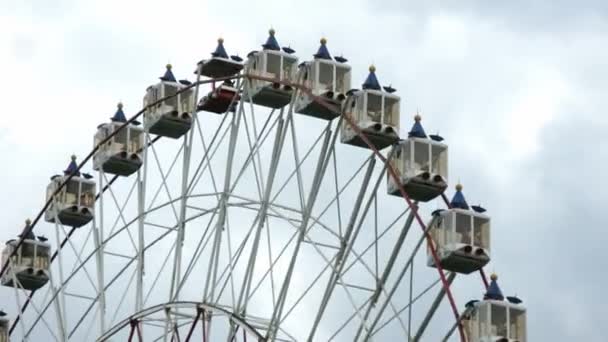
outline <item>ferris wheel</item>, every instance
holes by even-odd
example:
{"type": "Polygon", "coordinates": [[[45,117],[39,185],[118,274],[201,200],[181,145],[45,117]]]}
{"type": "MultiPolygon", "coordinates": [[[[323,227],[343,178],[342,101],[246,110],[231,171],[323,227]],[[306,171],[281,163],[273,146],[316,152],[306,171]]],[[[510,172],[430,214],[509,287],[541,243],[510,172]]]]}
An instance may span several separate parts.
{"type": "Polygon", "coordinates": [[[372,65],[360,89],[354,89],[352,79],[361,72],[351,69],[345,57],[331,57],[325,38],[311,60],[301,62],[292,48],[280,46],[272,29],[261,51],[253,51],[245,59],[227,54],[221,38],[211,57],[193,66],[196,82],[176,78],[169,64],[158,82],[145,89],[144,109],[128,118],[121,103],[109,121],[98,125],[92,152],[79,163],[74,155],[63,173],[51,177],[45,206],[16,239],[8,241],[3,252],[2,285],[12,295],[3,297],[6,314],[0,318],[0,341],[228,341],[380,341],[397,340],[526,341],[526,311],[517,297],[503,297],[494,274],[488,283],[482,269],[490,260],[490,218],[481,206],[469,206],[459,184],[451,201],[445,194],[448,184],[448,146],[440,135],[427,135],[417,114],[410,131],[401,130],[401,100],[395,88],[381,85],[372,65]],[[450,287],[454,279],[475,272],[482,273],[484,299],[461,305],[450,287]],[[444,209],[425,209],[425,203],[435,199],[445,202],[444,209]],[[443,319],[432,319],[440,312],[443,319]]]}

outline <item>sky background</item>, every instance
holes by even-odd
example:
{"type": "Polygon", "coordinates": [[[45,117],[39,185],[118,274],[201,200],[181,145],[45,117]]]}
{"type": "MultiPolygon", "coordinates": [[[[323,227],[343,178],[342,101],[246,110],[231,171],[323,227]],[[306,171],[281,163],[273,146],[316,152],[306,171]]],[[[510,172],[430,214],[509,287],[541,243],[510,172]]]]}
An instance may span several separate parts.
{"type": "MultiPolygon", "coordinates": [[[[162,73],[166,62],[172,62],[177,78],[190,77],[195,62],[209,55],[221,35],[229,54],[245,55],[264,41],[269,27],[275,27],[280,45],[291,45],[303,60],[317,50],[319,37],[327,37],[330,52],[347,57],[353,68],[353,85],[363,82],[369,64],[376,64],[379,81],[397,88],[402,99],[402,128],[407,131],[414,113],[420,108],[427,131],[438,131],[450,141],[450,183],[463,182],[469,202],[482,204],[490,210],[493,219],[492,262],[487,270],[498,272],[504,293],[517,293],[527,305],[530,341],[605,341],[602,327],[608,323],[606,301],[602,295],[607,278],[603,248],[608,237],[601,216],[607,199],[608,120],[603,110],[608,106],[608,4],[601,1],[513,1],[489,4],[483,1],[436,2],[388,1],[202,1],[16,1],[0,0],[0,56],[1,76],[0,152],[4,159],[0,174],[5,183],[0,201],[5,228],[0,233],[3,240],[18,232],[25,217],[32,217],[42,204],[49,176],[65,167],[71,153],[86,155],[92,146],[94,127],[113,113],[117,101],[123,101],[128,115],[140,109],[144,89],[162,73]]],[[[457,284],[455,292],[461,306],[468,298],[459,298],[457,284]]]]}

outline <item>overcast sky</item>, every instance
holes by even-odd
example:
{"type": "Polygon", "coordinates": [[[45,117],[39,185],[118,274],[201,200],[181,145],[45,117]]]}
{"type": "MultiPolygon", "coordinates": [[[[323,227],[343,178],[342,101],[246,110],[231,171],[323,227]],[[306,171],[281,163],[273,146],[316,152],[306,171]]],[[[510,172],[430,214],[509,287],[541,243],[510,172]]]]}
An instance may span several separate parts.
{"type": "MultiPolygon", "coordinates": [[[[499,273],[503,292],[519,294],[529,310],[528,323],[530,341],[605,341],[604,326],[608,323],[604,284],[608,281],[604,249],[608,235],[602,215],[607,197],[608,120],[604,112],[608,104],[608,4],[602,1],[511,1],[494,4],[484,1],[457,1],[447,5],[434,1],[303,1],[136,1],[114,0],[96,1],[0,1],[0,56],[1,76],[0,151],[4,159],[0,175],[5,181],[1,198],[4,225],[0,237],[4,240],[21,229],[23,220],[34,215],[43,202],[48,176],[64,168],[71,153],[86,155],[92,146],[94,128],[111,114],[117,101],[122,100],[129,114],[139,110],[144,89],[162,73],[164,65],[170,61],[178,78],[189,77],[195,62],[214,50],[217,37],[223,36],[228,53],[244,56],[264,41],[269,27],[275,27],[280,45],[291,45],[303,59],[316,50],[320,36],[327,37],[331,53],[348,57],[353,69],[353,85],[363,82],[369,64],[376,64],[379,81],[397,88],[402,98],[402,125],[406,131],[418,107],[428,131],[438,131],[450,141],[450,184],[461,180],[470,202],[483,204],[493,215],[492,262],[487,269],[499,273]]],[[[454,290],[461,306],[469,299],[457,296],[459,290],[471,293],[457,283],[454,290]]]]}

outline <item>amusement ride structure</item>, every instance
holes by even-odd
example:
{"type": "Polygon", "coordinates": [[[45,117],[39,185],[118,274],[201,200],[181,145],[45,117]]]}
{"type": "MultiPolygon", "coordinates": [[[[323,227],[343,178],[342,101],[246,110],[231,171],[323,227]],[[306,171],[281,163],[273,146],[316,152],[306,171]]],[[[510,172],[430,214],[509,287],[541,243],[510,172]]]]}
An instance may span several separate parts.
{"type": "Polygon", "coordinates": [[[128,118],[121,103],[110,120],[98,126],[92,151],[79,162],[73,155],[65,172],[51,177],[44,206],[15,239],[6,242],[2,257],[1,284],[14,292],[14,306],[0,313],[0,341],[22,341],[424,341],[437,339],[476,342],[526,342],[526,311],[517,297],[504,297],[494,274],[487,280],[483,268],[491,258],[491,220],[483,207],[468,205],[460,183],[448,198],[448,146],[441,135],[427,135],[418,113],[409,132],[401,131],[401,100],[395,88],[381,85],[373,65],[359,90],[352,85],[354,76],[363,76],[360,71],[352,70],[345,57],[331,57],[325,38],[311,60],[301,62],[293,48],[280,46],[272,29],[261,50],[249,53],[246,59],[228,55],[222,38],[212,56],[195,64],[196,81],[178,80],[169,64],[160,80],[146,89],[142,110],[128,118]],[[459,307],[450,286],[456,278],[479,272],[483,297],[459,307]],[[423,203],[437,199],[444,209],[424,210],[423,203]]]}

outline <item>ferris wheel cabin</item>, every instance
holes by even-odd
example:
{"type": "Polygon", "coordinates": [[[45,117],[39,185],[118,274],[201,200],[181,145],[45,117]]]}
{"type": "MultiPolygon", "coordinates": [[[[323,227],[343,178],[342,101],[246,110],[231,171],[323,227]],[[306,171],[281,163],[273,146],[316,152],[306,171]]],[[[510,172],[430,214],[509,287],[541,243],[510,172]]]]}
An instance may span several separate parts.
{"type": "Polygon", "coordinates": [[[343,57],[338,57],[332,58],[326,45],[326,39],[322,38],[320,42],[321,44],[318,51],[314,56],[314,61],[305,62],[301,64],[296,78],[298,82],[311,92],[312,96],[304,92],[300,92],[295,104],[295,112],[327,120],[332,120],[340,115],[342,103],[346,98],[346,93],[350,90],[351,82],[351,69],[349,65],[345,64],[348,61],[343,57]],[[328,108],[315,101],[315,96],[322,97],[333,109],[328,108]]]}
{"type": "Polygon", "coordinates": [[[51,181],[47,188],[47,199],[54,198],[45,213],[45,221],[75,227],[80,227],[91,221],[94,215],[95,193],[96,185],[91,176],[87,174],[82,174],[77,170],[76,157],[72,155],[72,159],[68,167],[63,176],[57,175],[51,177],[51,181]],[[71,174],[75,174],[57,194],[53,195],[63,182],[68,179],[71,174]]]}
{"type": "MultiPolygon", "coordinates": [[[[468,274],[480,269],[490,261],[490,217],[484,214],[485,210],[478,206],[473,206],[473,210],[470,209],[462,193],[462,187],[459,183],[456,187],[456,192],[451,202],[451,209],[445,210],[438,213],[439,217],[430,229],[430,234],[436,247],[437,254],[443,269],[464,274],[468,274]]],[[[434,259],[429,249],[428,256],[428,266],[435,267],[434,259]]]]}
{"type": "MultiPolygon", "coordinates": [[[[375,148],[382,149],[395,143],[399,140],[400,114],[400,98],[394,94],[395,89],[389,86],[382,88],[379,83],[375,74],[375,68],[372,64],[369,69],[370,73],[362,86],[362,90],[354,92],[346,102],[344,111],[349,114],[357,127],[364,133],[375,148]]],[[[345,122],[341,127],[341,142],[353,145],[367,148],[368,146],[349,123],[345,122]]]]}
{"type": "Polygon", "coordinates": [[[229,57],[223,45],[224,40],[221,38],[218,39],[218,45],[215,51],[211,53],[211,59],[203,60],[198,63],[198,70],[202,76],[210,78],[221,78],[235,75],[243,69],[242,58],[236,55],[230,56],[229,57]]]}
{"type": "MultiPolygon", "coordinates": [[[[448,155],[448,147],[440,141],[444,140],[439,135],[431,135],[429,140],[420,122],[422,117],[416,115],[414,124],[409,134],[408,138],[400,142],[396,149],[391,161],[397,172],[406,193],[410,198],[417,201],[426,202],[431,200],[442,194],[447,187],[448,167],[447,169],[448,155]]],[[[395,182],[392,177],[388,176],[388,193],[397,196],[402,196],[398,186],[395,182]]]]}
{"type": "Polygon", "coordinates": [[[297,68],[298,58],[292,54],[296,51],[288,47],[284,47],[281,49],[275,37],[275,32],[272,28],[269,32],[269,36],[261,51],[254,51],[249,54],[245,67],[245,74],[249,77],[246,86],[246,94],[243,100],[259,105],[276,109],[281,108],[290,103],[293,90],[293,87],[287,84],[281,84],[281,82],[290,82],[294,79],[297,68]],[[257,79],[254,77],[259,77],[264,79],[257,79]]]}
{"type": "Polygon", "coordinates": [[[522,302],[518,297],[507,297],[506,302],[497,283],[497,277],[494,273],[491,277],[491,283],[482,301],[472,301],[467,304],[467,314],[465,314],[463,321],[463,325],[467,341],[472,342],[527,342],[526,319],[526,308],[521,304],[522,302]]]}
{"type": "MultiPolygon", "coordinates": [[[[48,282],[49,278],[48,274],[50,262],[50,246],[44,237],[40,237],[38,242],[31,230],[23,239],[22,245],[17,248],[18,240],[9,240],[6,244],[2,256],[3,265],[9,259],[8,267],[1,279],[2,286],[22,288],[28,290],[36,290],[42,287],[48,282]]],[[[28,219],[26,222],[26,230],[31,223],[28,219]]]]}
{"type": "MultiPolygon", "coordinates": [[[[216,87],[214,82],[212,85],[212,90],[200,100],[197,106],[197,111],[205,111],[219,114],[223,114],[230,111],[235,112],[237,103],[240,99],[239,92],[234,86],[233,80],[225,80],[222,84],[216,87]]],[[[200,62],[199,67],[202,75],[213,78],[233,76],[239,72],[243,67],[242,58],[235,56],[229,57],[223,45],[223,39],[219,38],[216,50],[212,54],[212,59],[200,62]]]]}
{"type": "Polygon", "coordinates": [[[0,342],[8,342],[9,340],[9,336],[10,322],[8,318],[6,318],[6,314],[2,311],[0,311],[0,342]]]}
{"type": "Polygon", "coordinates": [[[111,118],[111,122],[99,125],[94,141],[94,145],[100,147],[94,155],[93,164],[94,170],[122,176],[127,176],[139,170],[142,164],[142,152],[144,141],[143,129],[134,124],[130,124],[119,130],[120,127],[127,122],[127,120],[122,109],[124,107],[119,103],[115,115],[111,118]],[[98,145],[113,133],[117,133],[103,145],[98,145]]]}
{"type": "Polygon", "coordinates": [[[171,70],[172,66],[168,63],[165,74],[159,79],[161,80],[158,84],[148,87],[147,92],[144,98],[144,106],[146,107],[166,97],[171,96],[171,97],[147,109],[144,115],[144,127],[149,133],[176,139],[188,132],[192,124],[192,113],[195,105],[194,92],[190,89],[177,93],[188,87],[191,83],[185,80],[177,81],[171,70]]]}

